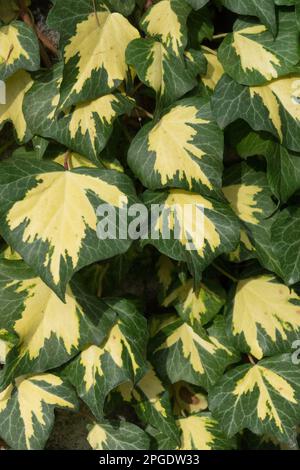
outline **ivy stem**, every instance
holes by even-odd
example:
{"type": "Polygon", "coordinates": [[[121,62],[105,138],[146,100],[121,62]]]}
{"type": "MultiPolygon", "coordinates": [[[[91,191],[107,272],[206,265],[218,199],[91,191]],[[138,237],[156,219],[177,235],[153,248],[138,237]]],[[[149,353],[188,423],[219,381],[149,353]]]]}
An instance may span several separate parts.
{"type": "Polygon", "coordinates": [[[238,281],[238,279],[230,274],[222,268],[216,264],[214,263],[213,262],[213,266],[221,273],[226,277],[233,281],[233,282],[237,283],[238,281]]]}
{"type": "Polygon", "coordinates": [[[95,0],[92,0],[93,6],[94,11],[96,20],[98,27],[100,27],[100,23],[97,11],[96,6],[95,0]]]}
{"type": "Polygon", "coordinates": [[[223,33],[215,35],[212,37],[212,40],[216,40],[224,38],[229,34],[227,33],[223,33]]]}
{"type": "Polygon", "coordinates": [[[155,118],[154,117],[153,114],[150,113],[142,107],[138,105],[136,105],[136,109],[140,111],[147,117],[151,119],[155,118]]]}
{"type": "Polygon", "coordinates": [[[247,356],[249,360],[249,361],[252,365],[256,365],[254,358],[249,354],[247,354],[247,356]]]}
{"type": "Polygon", "coordinates": [[[217,56],[217,52],[214,50],[204,45],[201,45],[202,49],[206,50],[208,52],[217,56]]]}
{"type": "Polygon", "coordinates": [[[71,154],[69,150],[65,153],[64,160],[64,166],[65,170],[69,170],[73,168],[71,168],[71,163],[70,158],[71,154]]]}

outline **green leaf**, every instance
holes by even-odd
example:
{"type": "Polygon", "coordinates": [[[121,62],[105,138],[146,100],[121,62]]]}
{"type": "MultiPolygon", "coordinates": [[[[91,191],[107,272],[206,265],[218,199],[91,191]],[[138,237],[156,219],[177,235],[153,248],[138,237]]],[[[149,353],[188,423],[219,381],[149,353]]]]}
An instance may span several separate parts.
{"type": "Polygon", "coordinates": [[[126,62],[130,65],[135,68],[140,80],[155,91],[158,99],[162,107],[167,106],[181,97],[193,88],[196,84],[195,77],[196,73],[191,73],[187,68],[186,64],[181,56],[177,56],[169,50],[161,43],[150,37],[149,39],[135,39],[129,45],[126,52],[126,62]]]}
{"type": "Polygon", "coordinates": [[[145,355],[147,340],[147,325],[146,320],[139,312],[133,303],[125,300],[104,300],[102,301],[107,304],[107,308],[116,313],[116,319],[106,338],[100,343],[86,347],[67,368],[65,372],[68,378],[75,387],[80,398],[87,403],[97,419],[103,419],[103,408],[105,400],[110,391],[117,387],[120,384],[129,381],[136,383],[142,378],[148,367],[145,361],[145,355]]]}
{"type": "Polygon", "coordinates": [[[264,0],[263,2],[260,0],[220,0],[225,7],[234,12],[243,15],[249,15],[258,17],[262,23],[266,25],[271,31],[274,36],[276,35],[277,31],[276,15],[275,11],[274,0],[264,0]]]}
{"type": "Polygon", "coordinates": [[[24,449],[33,450],[38,450],[43,449],[50,434],[54,420],[54,408],[56,407],[74,410],[77,406],[77,400],[74,393],[58,376],[48,373],[26,377],[21,377],[17,379],[15,384],[10,384],[4,391],[0,392],[0,435],[6,442],[10,446],[14,449],[20,450],[24,449]]]}
{"type": "Polygon", "coordinates": [[[103,421],[93,425],[88,435],[88,441],[93,450],[127,450],[132,451],[149,449],[150,441],[149,437],[142,429],[135,425],[128,422],[115,422],[103,421]]]}
{"type": "Polygon", "coordinates": [[[187,3],[191,5],[193,9],[198,10],[204,7],[209,1],[210,0],[187,0],[187,3]]]}
{"type": "Polygon", "coordinates": [[[153,318],[153,324],[151,329],[152,337],[150,344],[150,357],[151,361],[159,375],[168,379],[171,383],[175,383],[181,380],[185,380],[190,383],[201,386],[208,390],[221,376],[228,365],[237,361],[238,357],[233,349],[226,343],[226,345],[220,343],[218,339],[213,336],[209,336],[200,328],[193,328],[174,315],[168,314],[163,316],[153,318]]]}
{"type": "Polygon", "coordinates": [[[111,13],[104,4],[100,4],[95,12],[93,8],[93,2],[85,0],[76,1],[72,0],[60,1],[56,2],[48,18],[48,24],[56,30],[62,33],[62,37],[64,65],[63,78],[60,91],[59,107],[65,110],[72,105],[95,99],[116,89],[125,79],[128,73],[128,68],[125,61],[125,52],[128,45],[132,40],[140,37],[137,29],[131,25],[127,19],[119,13],[111,13]],[[73,11],[77,11],[80,6],[79,15],[74,15],[73,11]]]}
{"type": "Polygon", "coordinates": [[[180,0],[163,0],[158,3],[153,5],[145,14],[141,21],[141,26],[144,32],[149,36],[155,37],[159,38],[166,48],[171,50],[175,55],[179,56],[183,51],[187,43],[187,34],[186,21],[191,9],[187,3],[180,0]]]}
{"type": "Polygon", "coordinates": [[[55,163],[20,158],[2,163],[0,180],[1,234],[12,248],[22,255],[23,259],[60,298],[64,301],[67,284],[75,272],[87,265],[99,260],[108,258],[126,251],[131,244],[131,240],[121,240],[113,237],[117,221],[108,227],[111,231],[109,239],[97,238],[97,209],[101,203],[108,204],[117,213],[136,200],[133,186],[128,177],[112,170],[105,170],[82,168],[66,171],[59,165],[55,163]]]}
{"type": "Polygon", "coordinates": [[[152,228],[149,240],[144,240],[143,243],[149,243],[154,246],[162,253],[176,260],[187,262],[191,272],[199,280],[204,269],[216,258],[223,253],[227,253],[236,248],[239,238],[239,222],[229,206],[225,203],[203,197],[197,194],[173,189],[166,192],[145,192],[143,198],[146,206],[150,208],[152,204],[160,204],[160,212],[157,216],[154,211],[152,222],[152,228]],[[191,218],[185,215],[187,207],[192,207],[193,214],[191,218]],[[199,216],[203,222],[203,229],[196,224],[199,216]]]}
{"type": "Polygon", "coordinates": [[[40,56],[38,39],[33,29],[22,22],[18,21],[14,21],[8,25],[0,27],[0,80],[5,80],[19,70],[24,69],[30,71],[38,70],[40,66],[40,56]]]}
{"type": "Polygon", "coordinates": [[[299,385],[300,375],[299,366],[293,365],[290,354],[287,354],[260,361],[255,365],[243,365],[233,369],[225,374],[215,387],[211,390],[209,403],[214,417],[219,421],[229,438],[246,427],[256,434],[265,434],[275,436],[278,440],[292,445],[296,440],[296,426],[299,421],[299,411],[300,389],[299,385]]]}
{"type": "Polygon", "coordinates": [[[31,77],[26,71],[20,70],[5,81],[5,104],[0,102],[0,130],[2,129],[4,124],[8,121],[13,123],[17,138],[20,143],[29,141],[32,136],[25,119],[23,111],[23,107],[24,97],[26,93],[31,87],[33,84],[31,77]]]}
{"type": "Polygon", "coordinates": [[[225,75],[220,81],[215,91],[212,101],[213,113],[220,127],[224,128],[229,124],[240,118],[246,121],[256,131],[263,130],[269,132],[279,139],[282,144],[293,151],[298,151],[300,142],[299,134],[300,124],[299,75],[292,75],[272,81],[265,85],[252,87],[243,86],[235,82],[229,77],[225,75]]]}
{"type": "MultiPolygon", "coordinates": [[[[20,10],[20,7],[17,0],[0,0],[0,21],[5,22],[3,23],[8,23],[17,18],[18,15],[20,10]]],[[[31,2],[31,0],[24,0],[24,5],[29,6],[31,2]]]]}
{"type": "Polygon", "coordinates": [[[121,0],[104,0],[104,1],[108,6],[111,11],[115,11],[120,13],[125,16],[129,16],[133,11],[134,10],[136,1],[134,0],[125,0],[127,1],[121,0]]]}
{"type": "Polygon", "coordinates": [[[58,63],[55,68],[40,75],[26,96],[24,104],[24,111],[26,120],[32,132],[47,138],[51,138],[73,150],[89,158],[95,162],[99,162],[99,155],[106,145],[110,137],[113,130],[113,124],[117,117],[131,111],[135,101],[120,93],[110,94],[104,95],[94,100],[81,103],[68,111],[61,114],[57,113],[56,111],[59,100],[59,87],[61,82],[63,65],[62,63],[58,63]]]}
{"type": "Polygon", "coordinates": [[[290,352],[292,343],[299,337],[300,325],[300,298],[295,291],[291,290],[279,281],[272,275],[265,275],[244,279],[238,282],[233,292],[231,302],[227,305],[228,322],[228,336],[233,338],[238,349],[243,352],[248,352],[257,359],[261,359],[265,356],[270,356],[281,353],[290,352]]]}
{"type": "Polygon", "coordinates": [[[245,85],[255,86],[264,84],[269,81],[294,72],[299,61],[298,29],[295,20],[295,16],[293,12],[279,12],[279,28],[278,33],[275,39],[265,26],[259,23],[251,21],[239,20],[234,24],[233,33],[228,34],[222,43],[218,51],[218,56],[224,68],[226,73],[239,83],[245,85]]]}
{"type": "Polygon", "coordinates": [[[212,418],[210,414],[206,413],[207,414],[196,414],[185,418],[181,418],[176,421],[182,432],[181,439],[181,444],[178,450],[195,450],[199,451],[216,450],[227,450],[235,448],[236,444],[234,439],[228,439],[220,429],[219,423],[214,419],[212,418]]]}
{"type": "Polygon", "coordinates": [[[157,123],[152,122],[144,126],[133,140],[128,153],[128,162],[131,168],[145,186],[151,189],[157,189],[169,186],[200,192],[211,195],[220,193],[223,163],[223,135],[212,118],[210,104],[206,99],[196,98],[189,98],[177,103],[166,112],[157,123]]]}
{"type": "Polygon", "coordinates": [[[35,372],[43,372],[63,364],[79,352],[87,343],[95,341],[99,344],[103,341],[114,320],[114,313],[102,301],[83,292],[78,282],[73,281],[67,288],[66,295],[66,303],[62,302],[22,261],[11,261],[1,260],[0,265],[0,307],[1,311],[0,330],[4,328],[14,333],[19,339],[19,344],[8,353],[6,360],[6,365],[2,375],[2,380],[8,383],[17,376],[35,372]],[[97,311],[97,315],[93,312],[97,311]]]}

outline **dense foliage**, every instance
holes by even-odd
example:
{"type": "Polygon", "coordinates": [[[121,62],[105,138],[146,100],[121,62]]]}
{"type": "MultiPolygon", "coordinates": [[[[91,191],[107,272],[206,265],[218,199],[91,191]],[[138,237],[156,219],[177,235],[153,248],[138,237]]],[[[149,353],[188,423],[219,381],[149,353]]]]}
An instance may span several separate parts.
{"type": "MultiPolygon", "coordinates": [[[[13,449],[43,449],[50,435],[56,408],[85,413],[90,422],[85,436],[93,449],[174,449],[297,448],[297,427],[300,423],[300,369],[299,365],[300,299],[300,64],[299,44],[300,8],[298,0],[57,0],[49,2],[0,0],[0,237],[0,438],[13,449]],[[204,243],[201,249],[189,251],[184,227],[180,239],[165,240],[162,236],[133,240],[127,239],[105,240],[97,237],[97,207],[102,203],[119,208],[121,200],[131,206],[141,200],[148,207],[155,203],[167,207],[198,203],[204,207],[204,243]],[[47,25],[37,18],[37,5],[46,6],[47,25]]],[[[170,213],[168,223],[172,229],[177,211],[170,213]]],[[[161,232],[159,214],[154,222],[161,232]]]]}

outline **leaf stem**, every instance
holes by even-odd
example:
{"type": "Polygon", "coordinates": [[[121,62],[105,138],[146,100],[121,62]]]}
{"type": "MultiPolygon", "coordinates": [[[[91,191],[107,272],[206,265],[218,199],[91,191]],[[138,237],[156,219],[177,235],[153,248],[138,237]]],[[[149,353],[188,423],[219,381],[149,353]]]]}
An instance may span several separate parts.
{"type": "Polygon", "coordinates": [[[201,45],[202,49],[206,50],[208,52],[217,56],[217,52],[214,50],[204,45],[201,45]]]}
{"type": "Polygon", "coordinates": [[[94,11],[96,20],[98,27],[100,27],[100,23],[97,11],[96,6],[95,0],[92,0],[93,6],[94,11]]]}
{"type": "Polygon", "coordinates": [[[212,40],[216,40],[224,38],[229,34],[227,33],[223,33],[215,35],[212,37],[212,40]]]}
{"type": "Polygon", "coordinates": [[[247,356],[249,360],[249,361],[252,365],[256,365],[254,358],[249,354],[247,354],[247,356]]]}
{"type": "Polygon", "coordinates": [[[233,281],[233,282],[237,283],[238,281],[238,279],[230,274],[222,268],[215,263],[213,263],[213,266],[221,273],[226,277],[233,281]]]}
{"type": "Polygon", "coordinates": [[[135,108],[140,111],[147,117],[151,119],[155,118],[154,117],[153,114],[150,113],[142,107],[138,105],[137,104],[135,108]]]}

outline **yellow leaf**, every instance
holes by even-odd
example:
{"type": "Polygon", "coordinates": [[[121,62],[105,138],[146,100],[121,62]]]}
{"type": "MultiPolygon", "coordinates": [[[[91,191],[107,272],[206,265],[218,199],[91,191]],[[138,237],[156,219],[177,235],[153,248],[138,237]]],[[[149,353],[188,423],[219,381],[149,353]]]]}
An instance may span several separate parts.
{"type": "Polygon", "coordinates": [[[224,73],[224,70],[218,58],[215,54],[204,51],[204,55],[208,63],[207,66],[207,71],[205,75],[201,77],[202,81],[206,87],[213,91],[224,73]]]}
{"type": "Polygon", "coordinates": [[[255,197],[262,191],[261,187],[254,185],[236,184],[223,188],[223,192],[226,198],[229,202],[233,210],[237,215],[240,219],[247,223],[258,224],[259,220],[256,216],[256,214],[263,213],[263,210],[257,206],[257,202],[255,201],[255,197]]]}
{"type": "Polygon", "coordinates": [[[189,416],[191,417],[178,419],[177,423],[180,428],[182,432],[181,441],[181,445],[179,450],[211,450],[215,437],[211,431],[211,427],[216,424],[211,418],[204,416],[189,416]]]}
{"type": "Polygon", "coordinates": [[[278,334],[284,340],[286,340],[288,332],[300,330],[300,306],[291,302],[300,299],[296,293],[277,281],[272,275],[266,275],[240,281],[237,286],[234,302],[232,322],[234,335],[243,334],[246,342],[249,345],[251,354],[258,359],[263,358],[263,351],[258,339],[259,335],[258,327],[262,328],[267,336],[275,343],[278,334]]]}
{"type": "Polygon", "coordinates": [[[12,231],[26,221],[26,225],[23,235],[23,243],[32,243],[38,239],[48,243],[49,247],[44,263],[50,270],[55,284],[59,284],[61,259],[67,261],[68,256],[71,260],[75,269],[79,260],[79,253],[88,227],[96,232],[97,220],[96,212],[88,198],[88,191],[92,192],[105,202],[119,208],[127,203],[127,196],[116,187],[96,177],[65,171],[40,174],[36,177],[37,185],[33,188],[28,190],[23,200],[16,202],[9,211],[7,217],[7,223],[12,231]]]}
{"type": "Polygon", "coordinates": [[[97,424],[93,426],[93,427],[89,433],[87,439],[92,449],[103,450],[107,444],[107,439],[108,437],[106,432],[104,428],[97,424]]]}
{"type": "Polygon", "coordinates": [[[2,58],[2,61],[8,66],[12,65],[15,61],[21,58],[30,59],[28,53],[22,46],[20,42],[20,37],[18,29],[12,24],[8,25],[0,28],[0,62],[2,58]]]}
{"type": "Polygon", "coordinates": [[[15,128],[19,140],[22,141],[25,137],[27,127],[22,108],[25,93],[30,89],[33,84],[33,81],[28,73],[24,70],[20,70],[6,80],[6,104],[0,104],[0,125],[7,121],[11,121],[15,128]]]}
{"type": "MultiPolygon", "coordinates": [[[[97,166],[85,157],[74,152],[69,152],[68,157],[69,168],[72,169],[81,167],[92,168],[97,168],[97,166]]],[[[64,166],[65,162],[66,154],[65,152],[54,159],[55,162],[60,164],[60,165],[64,166]]]]}
{"type": "Polygon", "coordinates": [[[151,65],[148,67],[147,72],[145,79],[148,84],[158,93],[160,92],[163,96],[165,89],[165,84],[163,63],[167,54],[167,52],[163,45],[157,41],[155,41],[152,46],[149,52],[149,60],[151,57],[151,65]]]}

